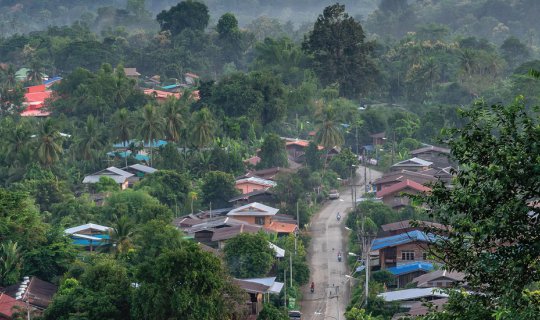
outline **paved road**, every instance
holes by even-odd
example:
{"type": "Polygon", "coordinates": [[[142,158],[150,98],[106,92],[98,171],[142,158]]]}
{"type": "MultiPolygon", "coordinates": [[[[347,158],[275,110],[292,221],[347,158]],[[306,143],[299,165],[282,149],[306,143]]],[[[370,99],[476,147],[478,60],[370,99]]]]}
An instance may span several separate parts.
{"type": "MultiPolygon", "coordinates": [[[[348,273],[346,261],[347,257],[347,230],[343,228],[347,215],[352,207],[351,188],[341,190],[341,199],[328,201],[318,213],[312,218],[309,230],[312,238],[308,251],[308,261],[311,272],[311,281],[315,281],[315,293],[310,293],[310,285],[303,286],[303,300],[301,304],[301,310],[305,320],[344,319],[344,313],[348,302],[350,282],[345,277],[348,273]],[[343,257],[342,262],[338,262],[337,255],[340,250],[343,257]],[[337,221],[337,212],[341,214],[341,221],[337,221]]],[[[357,174],[357,197],[364,193],[364,167],[359,167],[357,174]]],[[[367,170],[368,182],[376,179],[381,176],[381,172],[367,170]]]]}

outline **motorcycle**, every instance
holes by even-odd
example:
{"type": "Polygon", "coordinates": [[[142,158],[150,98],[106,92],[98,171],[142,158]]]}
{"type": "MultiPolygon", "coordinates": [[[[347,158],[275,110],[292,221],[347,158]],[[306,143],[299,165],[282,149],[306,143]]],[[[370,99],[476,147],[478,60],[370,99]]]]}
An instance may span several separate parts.
{"type": "Polygon", "coordinates": [[[341,262],[342,261],[342,257],[341,253],[338,253],[338,262],[341,262]]]}
{"type": "Polygon", "coordinates": [[[311,293],[314,293],[314,283],[312,282],[310,290],[311,290],[311,293]]]}
{"type": "Polygon", "coordinates": [[[340,221],[341,217],[339,213],[337,215],[337,221],[340,221]]]}

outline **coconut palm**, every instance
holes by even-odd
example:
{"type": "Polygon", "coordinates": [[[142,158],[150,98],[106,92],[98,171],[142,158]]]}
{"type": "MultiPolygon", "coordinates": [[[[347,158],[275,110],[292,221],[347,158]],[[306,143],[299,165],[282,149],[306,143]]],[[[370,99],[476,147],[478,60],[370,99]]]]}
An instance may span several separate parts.
{"type": "Polygon", "coordinates": [[[201,148],[208,145],[213,141],[214,127],[214,122],[212,116],[210,112],[207,108],[203,108],[192,116],[194,117],[192,132],[192,144],[198,148],[201,148]]]}
{"type": "Polygon", "coordinates": [[[194,191],[190,191],[188,194],[188,198],[190,199],[191,207],[191,214],[195,213],[194,212],[194,201],[198,199],[198,193],[194,191]]]}
{"type": "Polygon", "coordinates": [[[16,125],[13,129],[8,131],[5,139],[7,143],[6,158],[11,162],[15,161],[23,151],[27,149],[31,136],[29,128],[23,123],[19,123],[21,124],[16,125]]]}
{"type": "Polygon", "coordinates": [[[42,66],[41,63],[37,60],[35,60],[31,62],[30,67],[27,73],[27,77],[30,82],[34,84],[41,84],[43,80],[42,66]]]}
{"type": "Polygon", "coordinates": [[[317,142],[324,147],[325,147],[326,151],[325,163],[324,168],[326,169],[328,161],[328,154],[333,147],[340,146],[344,143],[344,139],[342,133],[336,120],[335,111],[333,107],[329,106],[330,107],[323,108],[317,118],[318,124],[318,128],[316,138],[317,142]]]}
{"type": "Polygon", "coordinates": [[[82,128],[82,132],[79,135],[77,143],[77,154],[80,159],[85,160],[91,160],[95,158],[96,151],[97,151],[103,148],[107,142],[105,134],[103,130],[99,125],[94,117],[90,115],[87,119],[85,126],[82,128]]]}
{"type": "Polygon", "coordinates": [[[38,157],[41,163],[46,166],[49,167],[59,159],[59,155],[63,153],[62,144],[62,138],[59,132],[56,128],[52,120],[50,118],[41,123],[40,130],[38,137],[38,142],[37,149],[38,157]]]}
{"type": "Polygon", "coordinates": [[[166,101],[163,106],[163,114],[165,122],[165,132],[168,140],[173,142],[177,142],[180,140],[181,132],[184,126],[184,121],[181,108],[181,104],[180,100],[175,98],[171,96],[166,101]]]}
{"type": "Polygon", "coordinates": [[[17,242],[13,242],[10,240],[0,244],[0,285],[5,286],[10,285],[18,281],[19,277],[19,273],[21,266],[21,258],[17,242]]]}
{"type": "MultiPolygon", "coordinates": [[[[113,126],[112,130],[114,138],[122,141],[123,146],[127,148],[132,135],[133,120],[129,113],[129,112],[126,108],[122,108],[115,113],[113,117],[113,123],[112,121],[113,126]]],[[[126,167],[127,165],[127,153],[125,153],[124,156],[126,167]]]]}
{"type": "Polygon", "coordinates": [[[163,120],[158,113],[155,107],[151,105],[145,105],[143,112],[143,122],[141,128],[141,133],[145,142],[149,143],[150,153],[150,165],[152,165],[153,143],[156,139],[162,136],[164,127],[163,120]]]}
{"type": "Polygon", "coordinates": [[[10,89],[14,88],[15,87],[17,82],[16,77],[16,72],[15,68],[11,63],[1,74],[2,84],[5,88],[10,89]]]}
{"type": "Polygon", "coordinates": [[[112,245],[113,251],[117,254],[124,254],[128,252],[133,246],[132,239],[134,232],[134,223],[125,215],[117,218],[112,228],[109,233],[109,240],[112,245]]]}

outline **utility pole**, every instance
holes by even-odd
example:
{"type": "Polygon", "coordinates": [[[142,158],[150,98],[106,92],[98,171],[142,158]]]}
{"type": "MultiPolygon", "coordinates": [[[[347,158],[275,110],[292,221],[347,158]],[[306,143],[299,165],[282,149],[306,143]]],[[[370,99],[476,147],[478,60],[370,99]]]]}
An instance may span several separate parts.
{"type": "Polygon", "coordinates": [[[292,262],[292,255],[291,253],[289,254],[290,260],[289,258],[290,262],[290,285],[292,288],[293,284],[293,277],[292,262]]]}
{"type": "Polygon", "coordinates": [[[363,151],[363,155],[364,173],[364,184],[365,192],[367,192],[367,169],[366,156],[366,152],[365,147],[363,151]]]}
{"type": "Polygon", "coordinates": [[[284,285],[285,283],[284,288],[284,304],[287,309],[287,297],[286,280],[286,269],[284,269],[284,285]]]}

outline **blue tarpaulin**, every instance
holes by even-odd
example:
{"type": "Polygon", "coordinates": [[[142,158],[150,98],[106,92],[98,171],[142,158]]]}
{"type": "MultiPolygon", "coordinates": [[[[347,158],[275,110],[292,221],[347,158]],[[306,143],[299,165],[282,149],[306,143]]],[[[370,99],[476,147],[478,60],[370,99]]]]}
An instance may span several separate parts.
{"type": "Polygon", "coordinates": [[[387,270],[394,275],[397,276],[418,271],[422,271],[429,272],[434,269],[433,264],[425,262],[415,262],[411,263],[402,265],[399,265],[395,267],[388,268],[387,270]]]}
{"type": "Polygon", "coordinates": [[[382,238],[378,238],[373,240],[371,250],[377,250],[388,247],[391,247],[403,244],[417,241],[428,242],[434,242],[437,240],[437,236],[433,234],[427,234],[423,232],[418,230],[412,231],[393,236],[382,238]]]}

